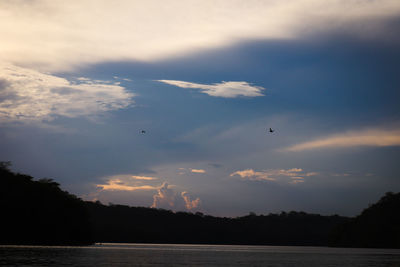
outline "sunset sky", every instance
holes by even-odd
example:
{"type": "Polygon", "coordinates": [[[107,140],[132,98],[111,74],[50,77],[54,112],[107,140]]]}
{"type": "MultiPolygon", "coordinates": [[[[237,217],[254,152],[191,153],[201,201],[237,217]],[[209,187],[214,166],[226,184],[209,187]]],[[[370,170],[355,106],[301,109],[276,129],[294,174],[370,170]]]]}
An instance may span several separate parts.
{"type": "Polygon", "coordinates": [[[106,204],[111,203],[205,213],[218,216],[240,216],[250,213],[265,214],[293,210],[325,214],[356,215],[388,191],[400,192],[400,0],[267,0],[127,1],[79,0],[68,1],[48,0],[0,0],[0,161],[12,161],[12,170],[41,178],[52,178],[61,184],[62,188],[86,200],[98,200],[106,204]]]}

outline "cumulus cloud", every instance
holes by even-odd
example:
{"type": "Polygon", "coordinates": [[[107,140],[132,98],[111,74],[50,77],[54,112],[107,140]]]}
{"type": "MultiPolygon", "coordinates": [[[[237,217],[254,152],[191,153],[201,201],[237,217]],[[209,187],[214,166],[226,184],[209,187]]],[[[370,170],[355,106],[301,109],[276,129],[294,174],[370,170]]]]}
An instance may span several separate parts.
{"type": "Polygon", "coordinates": [[[109,111],[125,108],[133,103],[132,98],[134,95],[118,84],[106,81],[94,81],[87,78],[81,78],[74,81],[69,80],[41,72],[4,63],[0,65],[0,121],[34,121],[51,120],[58,116],[72,117],[85,116],[94,116],[109,111]]]}
{"type": "Polygon", "coordinates": [[[182,197],[185,203],[185,206],[187,210],[194,210],[199,208],[201,203],[201,202],[200,198],[195,198],[197,199],[192,200],[188,192],[185,191],[181,193],[181,197],[182,197]]]}
{"type": "Polygon", "coordinates": [[[106,177],[106,183],[95,185],[102,190],[109,191],[125,191],[148,190],[156,190],[160,187],[154,185],[144,184],[142,183],[145,181],[157,180],[157,178],[153,177],[140,176],[126,175],[114,175],[116,176],[106,177]]]}
{"type": "Polygon", "coordinates": [[[367,0],[328,0],[324,1],[314,0],[283,1],[233,0],[215,1],[211,0],[193,1],[168,0],[161,3],[157,0],[138,1],[122,0],[113,1],[103,0],[60,1],[46,0],[25,1],[3,0],[0,4],[0,60],[49,71],[68,70],[82,65],[106,61],[127,60],[154,61],[205,49],[223,47],[247,40],[262,39],[287,39],[300,38],[311,32],[326,32],[332,29],[350,31],[359,35],[377,38],[382,35],[390,35],[390,29],[385,30],[384,21],[400,14],[400,3],[396,0],[371,1],[367,0]]]}
{"type": "Polygon", "coordinates": [[[304,177],[314,176],[319,173],[313,172],[306,172],[300,168],[293,168],[291,169],[272,169],[260,171],[255,171],[252,169],[248,169],[234,172],[229,176],[240,176],[243,180],[258,181],[280,181],[289,178],[288,182],[293,184],[298,183],[304,182],[304,177]]]}
{"type": "Polygon", "coordinates": [[[171,209],[175,207],[176,198],[177,196],[176,192],[172,189],[168,187],[168,183],[164,183],[158,190],[157,194],[153,196],[153,203],[151,207],[156,208],[160,208],[171,209]]]}
{"type": "Polygon", "coordinates": [[[159,80],[157,81],[172,85],[183,88],[198,89],[207,94],[211,96],[217,97],[234,98],[240,96],[253,97],[260,96],[264,95],[260,92],[265,89],[259,86],[254,86],[246,82],[242,81],[230,81],[228,82],[224,81],[220,83],[210,84],[212,85],[205,84],[201,84],[183,81],[173,80],[159,80]]]}
{"type": "Polygon", "coordinates": [[[377,147],[394,146],[400,146],[400,130],[398,129],[393,130],[377,129],[366,129],[368,130],[351,131],[326,137],[320,138],[310,141],[294,145],[283,149],[283,151],[291,151],[296,152],[301,151],[318,149],[327,148],[337,148],[363,146],[373,146],[377,147]]]}
{"type": "Polygon", "coordinates": [[[153,203],[151,207],[156,208],[160,208],[176,210],[183,210],[194,211],[199,209],[201,204],[200,198],[195,198],[197,199],[192,200],[188,192],[184,191],[179,195],[176,191],[169,187],[168,183],[164,183],[158,190],[157,193],[153,197],[153,203]]]}

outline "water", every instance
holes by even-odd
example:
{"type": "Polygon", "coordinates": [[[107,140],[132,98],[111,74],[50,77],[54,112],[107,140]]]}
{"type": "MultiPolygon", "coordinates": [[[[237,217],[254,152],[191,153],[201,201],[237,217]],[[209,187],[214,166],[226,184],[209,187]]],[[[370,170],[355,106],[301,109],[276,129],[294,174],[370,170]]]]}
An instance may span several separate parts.
{"type": "Polygon", "coordinates": [[[309,267],[318,266],[350,266],[354,267],[361,266],[373,267],[378,266],[400,266],[400,250],[384,249],[355,249],[316,247],[255,246],[201,245],[140,244],[112,244],[108,243],[84,247],[58,247],[36,246],[0,246],[0,266],[274,266],[278,267],[295,266],[305,266],[309,267]]]}

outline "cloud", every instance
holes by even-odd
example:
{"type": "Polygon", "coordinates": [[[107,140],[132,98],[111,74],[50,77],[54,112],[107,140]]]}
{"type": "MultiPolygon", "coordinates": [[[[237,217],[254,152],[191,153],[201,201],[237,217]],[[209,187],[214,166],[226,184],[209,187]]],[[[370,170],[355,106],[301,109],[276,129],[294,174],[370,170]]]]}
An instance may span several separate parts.
{"type": "Polygon", "coordinates": [[[178,174],[184,175],[182,174],[187,174],[188,171],[192,173],[203,174],[207,172],[203,169],[199,169],[187,168],[188,169],[181,167],[179,168],[178,169],[178,174]]]}
{"type": "Polygon", "coordinates": [[[183,88],[200,89],[204,93],[208,94],[208,95],[217,97],[234,98],[240,96],[253,97],[260,96],[264,95],[260,92],[265,89],[258,86],[254,86],[246,82],[242,81],[232,81],[228,82],[224,81],[220,83],[210,84],[212,85],[205,84],[201,84],[188,82],[175,80],[159,80],[157,81],[172,85],[183,88]]]}
{"type": "Polygon", "coordinates": [[[51,120],[58,116],[70,117],[70,118],[82,116],[93,116],[101,114],[108,111],[116,110],[128,107],[133,103],[132,99],[134,95],[121,86],[117,84],[106,81],[93,81],[87,78],[80,78],[75,81],[66,79],[29,69],[15,66],[10,64],[0,64],[0,121],[34,121],[51,120]]]}
{"type": "Polygon", "coordinates": [[[140,176],[126,175],[114,175],[116,176],[107,177],[106,182],[105,184],[99,184],[95,186],[102,189],[100,190],[111,191],[127,191],[148,190],[158,190],[159,186],[144,184],[142,183],[145,181],[157,180],[157,178],[153,177],[140,176]]]}
{"type": "Polygon", "coordinates": [[[134,186],[124,184],[123,180],[115,179],[114,180],[110,180],[106,183],[108,184],[100,184],[96,186],[99,187],[103,190],[120,191],[126,191],[145,190],[155,190],[158,188],[153,186],[148,185],[134,186]]]}
{"type": "Polygon", "coordinates": [[[290,178],[293,179],[289,182],[292,184],[302,183],[304,182],[304,178],[300,177],[294,177],[290,178]]]}
{"type": "Polygon", "coordinates": [[[102,189],[102,190],[111,191],[127,191],[146,190],[155,190],[158,188],[156,187],[148,185],[134,186],[132,186],[123,184],[123,181],[119,180],[112,180],[108,181],[108,184],[104,184],[102,185],[100,184],[96,186],[102,189]]]}
{"type": "Polygon", "coordinates": [[[202,169],[191,169],[191,172],[194,173],[202,173],[202,174],[206,173],[206,171],[202,169]]]}
{"type": "Polygon", "coordinates": [[[320,32],[324,33],[330,30],[339,30],[348,32],[378,40],[385,34],[394,38],[386,27],[384,21],[400,15],[400,3],[396,0],[371,1],[367,0],[352,0],[344,1],[338,0],[260,1],[256,0],[190,1],[168,0],[161,3],[157,0],[140,1],[120,0],[114,1],[102,0],[60,1],[46,0],[24,1],[2,0],[0,4],[0,60],[47,71],[69,70],[89,64],[107,61],[130,60],[151,61],[180,56],[201,50],[224,47],[248,40],[285,39],[306,38],[308,33],[320,32]]]}
{"type": "Polygon", "coordinates": [[[200,206],[201,206],[201,202],[200,198],[195,198],[197,199],[192,200],[188,192],[184,191],[179,195],[176,191],[169,187],[168,183],[163,183],[163,185],[158,189],[157,193],[153,197],[153,203],[151,207],[156,208],[160,208],[176,210],[185,210],[192,211],[199,210],[200,206]]]}
{"type": "Polygon", "coordinates": [[[161,208],[170,209],[175,207],[176,197],[176,193],[173,189],[169,188],[168,187],[168,183],[164,183],[158,190],[157,194],[153,196],[153,203],[151,207],[156,208],[161,208]]]}
{"type": "Polygon", "coordinates": [[[140,176],[130,176],[134,179],[139,180],[154,180],[159,179],[154,177],[140,176]]]}
{"type": "Polygon", "coordinates": [[[309,150],[328,148],[341,148],[346,147],[369,146],[381,147],[390,146],[400,146],[400,130],[396,129],[395,130],[375,129],[369,129],[365,130],[355,131],[351,131],[344,133],[338,134],[298,144],[283,149],[283,151],[290,151],[295,152],[309,150]]]}
{"type": "Polygon", "coordinates": [[[255,171],[252,169],[248,169],[234,172],[229,176],[240,176],[243,180],[258,181],[277,181],[282,180],[286,178],[290,178],[288,182],[293,184],[297,183],[304,182],[304,177],[308,177],[318,175],[318,173],[314,172],[305,172],[300,168],[294,168],[290,169],[272,169],[261,171],[255,171]]]}
{"type": "Polygon", "coordinates": [[[242,171],[237,171],[229,175],[232,176],[230,177],[237,175],[244,179],[260,181],[260,180],[264,180],[275,181],[276,179],[277,178],[269,177],[269,174],[265,172],[259,172],[255,171],[252,169],[247,169],[242,171]]]}
{"type": "Polygon", "coordinates": [[[185,191],[181,193],[181,197],[182,197],[185,203],[185,206],[187,210],[194,210],[199,208],[201,203],[201,202],[200,198],[196,198],[195,200],[191,200],[191,198],[188,192],[185,191]]]}

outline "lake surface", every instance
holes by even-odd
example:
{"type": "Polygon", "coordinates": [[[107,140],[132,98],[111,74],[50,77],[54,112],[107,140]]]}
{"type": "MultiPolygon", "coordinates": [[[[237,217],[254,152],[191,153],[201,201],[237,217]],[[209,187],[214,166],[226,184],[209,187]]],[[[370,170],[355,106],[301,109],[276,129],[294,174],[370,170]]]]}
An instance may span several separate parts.
{"type": "Polygon", "coordinates": [[[400,266],[400,250],[388,249],[360,249],[313,247],[267,246],[209,245],[183,245],[161,244],[115,244],[107,243],[84,247],[58,247],[36,246],[0,246],[0,266],[277,266],[281,267],[292,266],[305,266],[309,267],[316,266],[350,266],[354,267],[361,266],[396,266],[400,266]]]}

